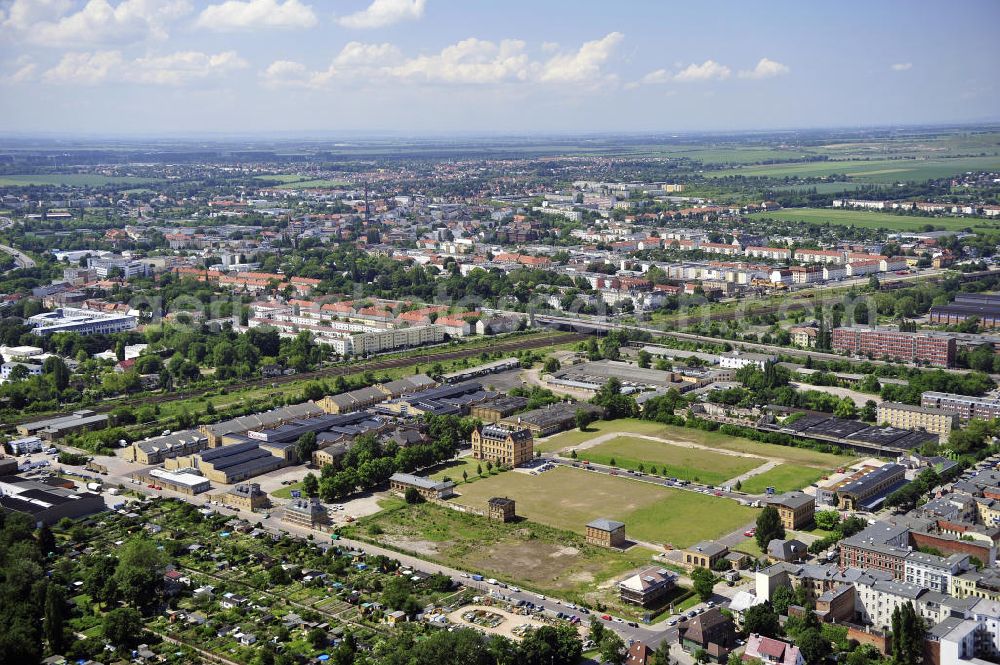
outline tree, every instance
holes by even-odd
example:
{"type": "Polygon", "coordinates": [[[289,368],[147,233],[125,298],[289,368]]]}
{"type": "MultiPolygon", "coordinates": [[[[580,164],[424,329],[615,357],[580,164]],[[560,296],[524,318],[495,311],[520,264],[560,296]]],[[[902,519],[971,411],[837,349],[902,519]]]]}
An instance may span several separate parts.
{"type": "Polygon", "coordinates": [[[45,639],[48,643],[50,651],[59,654],[63,652],[65,646],[64,641],[64,625],[66,610],[66,601],[64,592],[58,584],[50,583],[46,589],[44,624],[45,639]]]}
{"type": "Polygon", "coordinates": [[[693,584],[693,589],[703,602],[711,599],[714,594],[715,575],[709,570],[702,567],[696,567],[690,574],[693,584]]]}
{"type": "Polygon", "coordinates": [[[600,644],[603,640],[604,635],[607,630],[602,621],[597,618],[596,616],[592,615],[590,620],[590,624],[588,636],[590,640],[596,644],[600,644]]]}
{"type": "Polygon", "coordinates": [[[549,356],[546,360],[543,366],[543,371],[548,374],[554,373],[560,369],[560,364],[558,360],[554,357],[549,356]]]}
{"type": "Polygon", "coordinates": [[[854,419],[857,415],[857,409],[853,400],[849,397],[845,397],[840,400],[835,408],[833,413],[835,417],[847,419],[854,419]]]}
{"type": "Polygon", "coordinates": [[[867,400],[858,414],[859,417],[862,421],[874,423],[877,417],[877,403],[873,400],[867,400]]]}
{"type": "Polygon", "coordinates": [[[318,480],[314,474],[310,472],[303,478],[302,485],[302,489],[306,496],[311,498],[318,496],[319,490],[319,484],[318,480]]]}
{"type": "Polygon", "coordinates": [[[898,665],[916,665],[923,661],[923,644],[926,628],[922,618],[916,614],[912,603],[908,602],[894,609],[892,616],[892,634],[893,664],[898,665]]]}
{"type": "Polygon", "coordinates": [[[817,527],[829,531],[834,529],[839,523],[841,518],[839,512],[835,510],[822,510],[824,511],[819,511],[814,514],[814,521],[817,527]]]}
{"type": "Polygon", "coordinates": [[[317,650],[324,648],[327,644],[327,634],[321,629],[317,627],[310,630],[307,635],[307,641],[317,650]]]}
{"type": "Polygon", "coordinates": [[[51,530],[47,524],[43,524],[38,530],[37,535],[39,548],[43,554],[49,554],[56,551],[56,543],[55,538],[51,530]]]}
{"type": "Polygon", "coordinates": [[[580,431],[586,431],[588,427],[593,421],[594,417],[593,413],[584,409],[577,409],[575,413],[575,423],[580,431]]]}
{"type": "Polygon", "coordinates": [[[781,522],[780,516],[776,508],[772,506],[767,506],[761,512],[756,521],[756,531],[755,538],[759,548],[763,551],[766,551],[768,545],[773,539],[785,539],[785,529],[781,522]]]}
{"type": "Polygon", "coordinates": [[[121,361],[125,360],[125,342],[123,339],[119,339],[116,343],[115,348],[115,355],[117,360],[121,361]]]}
{"type": "Polygon", "coordinates": [[[307,463],[311,460],[312,454],[317,448],[316,432],[309,432],[303,433],[296,442],[296,453],[300,462],[307,463]]]}
{"type": "Polygon", "coordinates": [[[612,631],[606,631],[600,643],[600,653],[602,661],[608,665],[622,665],[625,659],[626,651],[622,638],[612,631]]]}
{"type": "Polygon", "coordinates": [[[163,582],[163,576],[166,564],[166,555],[156,547],[153,541],[136,536],[122,545],[114,575],[114,581],[121,598],[135,608],[147,608],[155,602],[163,582]]]}
{"type": "Polygon", "coordinates": [[[830,641],[824,637],[819,629],[811,628],[799,634],[796,643],[807,665],[818,665],[824,662],[831,649],[830,641]]]}
{"type": "Polygon", "coordinates": [[[778,615],[787,615],[789,605],[796,604],[796,598],[795,593],[790,586],[780,586],[772,593],[771,600],[774,612],[778,615]]]}
{"type": "Polygon", "coordinates": [[[638,352],[637,360],[639,368],[649,368],[650,366],[652,357],[651,354],[643,349],[638,352]]]}
{"type": "Polygon", "coordinates": [[[141,639],[142,629],[142,617],[136,609],[128,607],[123,607],[109,611],[103,618],[102,631],[105,638],[119,649],[129,648],[138,644],[141,639]]]}
{"type": "Polygon", "coordinates": [[[404,498],[407,504],[416,504],[424,502],[424,498],[416,488],[412,487],[408,487],[404,494],[404,498]]]}
{"type": "Polygon", "coordinates": [[[765,602],[748,608],[744,613],[744,631],[749,634],[755,633],[770,637],[775,637],[781,633],[781,628],[778,616],[769,602],[765,602]]]}
{"type": "Polygon", "coordinates": [[[43,374],[49,377],[53,385],[58,391],[62,391],[68,386],[70,378],[70,372],[68,367],[64,361],[59,356],[51,356],[45,360],[43,367],[43,374]]]}

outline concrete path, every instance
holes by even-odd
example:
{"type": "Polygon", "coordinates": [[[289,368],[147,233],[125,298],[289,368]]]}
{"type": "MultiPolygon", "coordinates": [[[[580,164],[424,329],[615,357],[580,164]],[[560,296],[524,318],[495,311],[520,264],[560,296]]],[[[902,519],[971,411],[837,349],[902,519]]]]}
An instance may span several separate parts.
{"type": "Polygon", "coordinates": [[[780,465],[781,462],[774,460],[769,460],[769,461],[738,476],[724,482],[721,486],[726,486],[735,487],[737,482],[741,483],[752,477],[766,472],[780,465]]]}

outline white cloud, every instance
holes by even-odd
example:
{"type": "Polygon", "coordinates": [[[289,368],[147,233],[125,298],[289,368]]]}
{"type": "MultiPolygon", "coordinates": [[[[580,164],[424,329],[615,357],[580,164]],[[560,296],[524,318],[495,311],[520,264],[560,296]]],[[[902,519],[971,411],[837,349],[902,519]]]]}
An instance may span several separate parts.
{"type": "Polygon", "coordinates": [[[46,82],[58,84],[68,84],[91,85],[100,83],[108,79],[111,74],[121,68],[123,60],[120,51],[98,51],[93,53],[87,52],[73,52],[64,54],[59,63],[45,72],[42,77],[46,82]]]}
{"type": "Polygon", "coordinates": [[[42,77],[45,82],[56,84],[94,85],[110,80],[153,85],[179,85],[193,81],[217,78],[248,66],[247,62],[232,51],[210,54],[194,51],[182,51],[163,55],[142,57],[132,60],[125,60],[120,51],[75,52],[64,54],[60,62],[45,72],[42,77]]]}
{"type": "Polygon", "coordinates": [[[541,77],[541,81],[552,82],[570,82],[593,81],[600,76],[602,66],[610,57],[617,46],[622,40],[624,36],[619,32],[613,32],[600,39],[584,43],[577,52],[568,54],[558,54],[546,62],[541,77]]]}
{"type": "Polygon", "coordinates": [[[908,62],[904,63],[896,63],[891,65],[891,71],[909,71],[912,67],[912,63],[908,62]]]}
{"type": "Polygon", "coordinates": [[[125,76],[134,82],[161,85],[179,85],[187,82],[201,79],[216,78],[248,66],[247,62],[234,51],[229,51],[211,54],[194,51],[184,51],[166,55],[141,58],[134,61],[125,76]]]}
{"type": "Polygon", "coordinates": [[[228,0],[220,4],[209,5],[200,13],[195,23],[197,27],[218,31],[241,30],[257,28],[311,28],[317,24],[318,20],[312,8],[298,0],[228,0]]]}
{"type": "Polygon", "coordinates": [[[783,64],[764,57],[757,64],[753,70],[744,70],[739,73],[739,77],[747,79],[762,79],[771,78],[788,74],[791,68],[783,64]]]}
{"type": "Polygon", "coordinates": [[[731,74],[730,68],[711,60],[707,60],[700,65],[692,64],[681,71],[674,76],[674,81],[685,82],[692,82],[714,80],[724,80],[729,78],[731,74]]]}
{"type": "Polygon", "coordinates": [[[30,58],[26,56],[21,56],[16,60],[15,65],[16,68],[11,74],[0,76],[0,81],[13,84],[22,83],[34,80],[37,69],[37,64],[30,58]]]}
{"type": "Polygon", "coordinates": [[[669,82],[673,80],[673,76],[667,69],[657,69],[643,76],[639,83],[642,84],[660,84],[669,82]]]}
{"type": "Polygon", "coordinates": [[[345,27],[355,29],[366,29],[384,27],[403,21],[420,19],[423,15],[427,0],[372,0],[371,4],[365,9],[338,19],[338,23],[345,27]]]}
{"type": "Polygon", "coordinates": [[[57,0],[15,0],[3,24],[5,28],[35,44],[54,47],[140,42],[148,39],[163,40],[168,36],[167,25],[192,10],[190,0],[123,0],[116,5],[106,0],[90,0],[77,11],[70,12],[71,4],[57,0]]]}
{"type": "Polygon", "coordinates": [[[569,83],[606,80],[602,67],[622,38],[621,33],[612,33],[601,39],[585,43],[575,52],[558,54],[544,61],[533,59],[525,42],[520,40],[493,41],[470,38],[448,46],[436,53],[407,57],[394,44],[351,42],[346,44],[325,70],[311,72],[301,63],[285,60],[275,61],[259,74],[263,84],[272,86],[324,87],[337,78],[365,81],[388,80],[401,82],[478,85],[520,82],[569,83]]]}
{"type": "Polygon", "coordinates": [[[470,38],[444,48],[439,54],[415,57],[387,70],[388,74],[395,78],[436,82],[473,84],[496,83],[507,80],[526,80],[530,75],[532,64],[525,50],[525,42],[517,40],[503,40],[499,44],[486,40],[470,38]]]}

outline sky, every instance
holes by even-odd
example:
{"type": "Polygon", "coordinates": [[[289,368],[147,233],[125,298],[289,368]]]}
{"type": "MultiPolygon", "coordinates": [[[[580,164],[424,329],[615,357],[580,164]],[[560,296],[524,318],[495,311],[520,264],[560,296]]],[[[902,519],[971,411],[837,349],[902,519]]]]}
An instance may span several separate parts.
{"type": "Polygon", "coordinates": [[[219,134],[307,136],[387,132],[406,135],[469,133],[677,132],[968,123],[1000,121],[1000,0],[955,0],[946,4],[924,0],[757,1],[589,0],[0,0],[0,133],[147,136],[219,134]]]}

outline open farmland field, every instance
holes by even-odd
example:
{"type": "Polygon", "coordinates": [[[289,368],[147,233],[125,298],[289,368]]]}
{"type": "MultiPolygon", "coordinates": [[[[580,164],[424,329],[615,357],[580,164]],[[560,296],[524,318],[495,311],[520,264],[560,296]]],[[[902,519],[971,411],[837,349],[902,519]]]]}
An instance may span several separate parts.
{"type": "Polygon", "coordinates": [[[669,543],[677,547],[685,547],[701,540],[716,538],[743,526],[756,518],[756,511],[731,500],[662,486],[633,479],[590,472],[569,467],[559,467],[535,476],[514,472],[505,473],[457,488],[462,494],[452,502],[480,509],[494,496],[503,496],[515,499],[517,514],[552,527],[583,534],[587,523],[601,516],[626,522],[626,537],[653,543],[669,543]],[[711,515],[711,519],[701,519],[706,515],[711,515]]]}
{"type": "MultiPolygon", "coordinates": [[[[340,531],[346,536],[364,538],[429,559],[518,584],[544,592],[581,595],[596,590],[598,585],[627,572],[649,561],[652,553],[647,549],[636,546],[625,552],[609,550],[587,544],[581,535],[527,521],[505,524],[431,504],[408,505],[397,498],[383,502],[384,510],[340,531]],[[371,531],[376,525],[381,532],[372,536],[371,531]]],[[[523,475],[507,473],[503,476],[523,475]]]]}
{"type": "Polygon", "coordinates": [[[834,160],[802,163],[758,165],[706,172],[705,177],[718,177],[735,176],[780,178],[791,177],[822,177],[834,174],[844,174],[856,181],[876,183],[891,183],[903,181],[922,181],[934,178],[942,178],[972,170],[992,170],[1000,168],[1000,156],[980,157],[910,159],[834,160]]]}
{"type": "Polygon", "coordinates": [[[764,459],[711,452],[701,449],[679,446],[643,438],[620,436],[581,452],[579,457],[601,464],[610,464],[613,459],[616,466],[629,469],[636,469],[642,464],[647,471],[654,464],[661,475],[716,485],[740,475],[762,464],[764,459]]]}
{"type": "Polygon", "coordinates": [[[983,220],[968,218],[937,218],[899,215],[872,211],[810,208],[790,208],[762,213],[753,213],[752,217],[764,217],[787,221],[805,222],[811,224],[826,224],[872,228],[884,228],[896,231],[919,231],[929,225],[946,230],[958,230],[991,224],[983,220]]]}
{"type": "Polygon", "coordinates": [[[76,186],[80,187],[114,185],[139,184],[157,182],[158,178],[130,177],[116,177],[93,174],[43,174],[39,175],[0,175],[0,187],[39,186],[76,186]]]}
{"type": "Polygon", "coordinates": [[[699,446],[748,453],[784,462],[829,469],[849,464],[854,457],[850,455],[837,455],[801,448],[761,443],[744,438],[730,436],[717,432],[711,432],[635,419],[620,419],[609,421],[595,421],[585,433],[575,429],[535,442],[535,449],[545,452],[559,451],[569,447],[581,445],[602,435],[612,433],[648,435],[670,441],[693,444],[699,446]]]}
{"type": "Polygon", "coordinates": [[[742,482],[741,491],[752,494],[763,494],[769,486],[774,487],[778,493],[799,490],[815,482],[828,473],[822,469],[791,464],[782,464],[763,473],[753,476],[742,482]]]}

